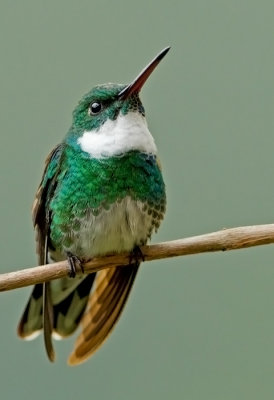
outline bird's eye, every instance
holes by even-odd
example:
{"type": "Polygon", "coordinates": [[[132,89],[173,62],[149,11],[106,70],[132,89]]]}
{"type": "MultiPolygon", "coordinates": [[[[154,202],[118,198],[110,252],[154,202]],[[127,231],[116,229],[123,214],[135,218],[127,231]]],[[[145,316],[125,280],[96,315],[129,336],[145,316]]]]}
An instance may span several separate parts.
{"type": "Polygon", "coordinates": [[[91,115],[95,115],[99,113],[102,109],[102,104],[97,102],[94,102],[90,104],[89,109],[91,115]]]}

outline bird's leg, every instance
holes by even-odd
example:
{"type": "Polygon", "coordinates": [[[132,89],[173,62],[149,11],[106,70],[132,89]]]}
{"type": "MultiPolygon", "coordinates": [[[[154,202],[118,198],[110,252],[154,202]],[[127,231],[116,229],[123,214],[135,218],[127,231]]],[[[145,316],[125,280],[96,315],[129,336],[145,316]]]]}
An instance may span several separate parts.
{"type": "Polygon", "coordinates": [[[67,258],[70,270],[69,273],[69,277],[73,278],[76,276],[77,270],[77,266],[81,268],[82,273],[84,273],[84,269],[80,259],[76,256],[69,252],[67,252],[67,258]]]}
{"type": "Polygon", "coordinates": [[[145,258],[142,252],[140,247],[139,246],[135,246],[133,250],[131,252],[129,258],[129,263],[132,264],[132,263],[137,264],[141,262],[141,261],[145,261],[145,258]]]}

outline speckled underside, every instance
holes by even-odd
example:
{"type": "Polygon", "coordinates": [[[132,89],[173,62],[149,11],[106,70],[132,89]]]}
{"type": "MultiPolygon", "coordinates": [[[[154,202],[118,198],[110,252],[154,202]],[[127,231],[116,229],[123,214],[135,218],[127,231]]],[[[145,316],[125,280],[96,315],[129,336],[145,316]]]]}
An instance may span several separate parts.
{"type": "MultiPolygon", "coordinates": [[[[166,202],[164,182],[155,156],[136,151],[132,151],[120,156],[103,159],[92,159],[86,154],[80,152],[68,145],[64,150],[62,158],[62,169],[58,176],[53,198],[48,200],[51,218],[50,231],[50,246],[59,253],[70,250],[80,257],[88,258],[93,255],[115,250],[120,251],[131,249],[135,245],[140,245],[146,242],[153,230],[157,229],[164,215],[166,202]],[[132,235],[132,243],[128,243],[117,245],[117,236],[132,235]],[[109,246],[97,244],[101,241],[110,242],[109,246]],[[92,251],[92,241],[94,246],[92,251]]],[[[50,164],[44,178],[44,185],[54,172],[54,165],[50,164]]]]}

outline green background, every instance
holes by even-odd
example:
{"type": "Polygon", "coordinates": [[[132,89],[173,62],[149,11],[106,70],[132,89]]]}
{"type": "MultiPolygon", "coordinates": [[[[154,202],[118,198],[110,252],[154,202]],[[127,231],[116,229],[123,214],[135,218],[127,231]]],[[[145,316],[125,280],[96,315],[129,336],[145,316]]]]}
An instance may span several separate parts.
{"type": "MultiPolygon", "coordinates": [[[[274,216],[274,112],[274,28],[273,24],[274,4],[272,0],[198,0],[80,1],[2,0],[0,6],[0,106],[1,129],[0,138],[1,210],[1,273],[36,264],[34,240],[30,215],[30,208],[46,155],[63,137],[71,123],[71,112],[78,99],[95,84],[111,81],[128,83],[164,46],[171,45],[172,49],[150,78],[142,93],[149,125],[159,148],[168,195],[168,208],[165,220],[153,242],[190,236],[229,227],[273,222],[274,216]]],[[[154,262],[143,266],[139,274],[126,310],[112,336],[96,355],[83,365],[73,368],[66,366],[66,359],[72,348],[74,338],[56,343],[57,361],[53,366],[46,359],[41,338],[31,342],[22,342],[16,338],[16,325],[31,288],[1,294],[0,391],[3,399],[150,399],[222,400],[231,399],[272,399],[274,394],[274,253],[272,245],[228,253],[208,254],[154,262]]]]}

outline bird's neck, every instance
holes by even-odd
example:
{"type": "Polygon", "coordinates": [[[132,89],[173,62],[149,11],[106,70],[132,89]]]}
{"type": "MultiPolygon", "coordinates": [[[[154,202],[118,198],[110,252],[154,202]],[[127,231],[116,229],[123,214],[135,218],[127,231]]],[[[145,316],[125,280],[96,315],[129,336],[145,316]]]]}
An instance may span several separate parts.
{"type": "MultiPolygon", "coordinates": [[[[132,151],[137,151],[149,154],[156,155],[157,149],[153,138],[147,126],[146,118],[137,112],[129,112],[125,115],[120,113],[115,120],[108,120],[97,129],[91,130],[86,130],[73,136],[74,145],[92,158],[99,159],[113,157],[122,155],[132,151]]],[[[70,141],[70,136],[68,136],[68,141],[70,141]]]]}

